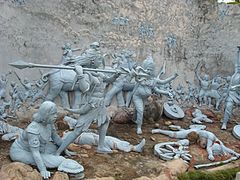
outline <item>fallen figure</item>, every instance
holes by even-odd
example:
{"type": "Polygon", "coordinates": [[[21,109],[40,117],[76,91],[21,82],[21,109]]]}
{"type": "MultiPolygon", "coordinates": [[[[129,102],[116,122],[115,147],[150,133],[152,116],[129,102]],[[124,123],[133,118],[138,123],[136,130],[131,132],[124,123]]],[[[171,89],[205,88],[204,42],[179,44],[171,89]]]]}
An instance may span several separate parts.
{"type": "Polygon", "coordinates": [[[201,110],[197,109],[196,108],[194,112],[192,112],[192,114],[194,118],[192,119],[192,123],[202,124],[202,122],[213,123],[213,121],[206,116],[206,115],[201,112],[201,110]]]}
{"type": "MultiPolygon", "coordinates": [[[[142,152],[145,144],[145,139],[141,139],[143,140],[138,144],[136,145],[133,145],[126,141],[118,139],[118,138],[110,136],[106,136],[104,141],[104,145],[107,147],[111,149],[115,149],[120,150],[126,152],[132,152],[130,151],[138,152],[142,152]]],[[[76,138],[74,142],[76,144],[81,144],[79,145],[85,144],[97,146],[99,142],[99,135],[95,133],[91,132],[84,132],[76,138]]],[[[70,128],[72,130],[77,122],[77,120],[76,119],[66,116],[65,115],[64,119],[68,124],[70,128]]],[[[69,131],[65,133],[64,132],[63,139],[67,137],[71,132],[72,131],[69,131]]]]}
{"type": "Polygon", "coordinates": [[[187,129],[180,129],[179,131],[175,131],[158,129],[154,129],[152,130],[152,134],[158,133],[166,135],[173,138],[185,139],[187,138],[190,142],[190,144],[198,143],[201,147],[206,149],[208,153],[208,159],[212,161],[214,161],[215,160],[214,155],[223,155],[230,154],[237,157],[238,159],[240,156],[240,154],[225,146],[222,141],[219,140],[212,132],[197,128],[198,127],[193,127],[195,128],[187,129]]]}

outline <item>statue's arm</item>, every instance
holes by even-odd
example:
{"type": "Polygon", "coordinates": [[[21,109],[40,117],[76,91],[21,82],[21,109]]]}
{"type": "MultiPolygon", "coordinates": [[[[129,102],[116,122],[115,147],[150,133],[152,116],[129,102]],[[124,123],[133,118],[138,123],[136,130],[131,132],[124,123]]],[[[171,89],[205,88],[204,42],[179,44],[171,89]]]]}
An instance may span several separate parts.
{"type": "Polygon", "coordinates": [[[212,161],[215,159],[213,155],[212,144],[213,146],[213,141],[208,138],[207,141],[207,145],[206,149],[208,154],[208,159],[212,161]]]}
{"type": "Polygon", "coordinates": [[[165,84],[170,82],[175,79],[178,75],[176,72],[175,74],[164,80],[158,79],[156,79],[156,82],[159,84],[165,84]]]}
{"type": "Polygon", "coordinates": [[[153,91],[154,89],[154,92],[158,93],[156,94],[161,94],[171,97],[173,96],[172,93],[169,92],[169,91],[158,89],[160,88],[154,87],[153,91]]]}
{"type": "Polygon", "coordinates": [[[33,158],[43,178],[46,179],[50,177],[50,173],[47,169],[42,158],[39,150],[40,142],[38,136],[40,135],[36,134],[28,133],[28,141],[30,148],[30,150],[33,156],[33,158]]]}
{"type": "Polygon", "coordinates": [[[52,135],[51,136],[53,140],[53,142],[59,146],[62,144],[62,139],[57,133],[56,129],[54,125],[52,125],[52,135]]]}

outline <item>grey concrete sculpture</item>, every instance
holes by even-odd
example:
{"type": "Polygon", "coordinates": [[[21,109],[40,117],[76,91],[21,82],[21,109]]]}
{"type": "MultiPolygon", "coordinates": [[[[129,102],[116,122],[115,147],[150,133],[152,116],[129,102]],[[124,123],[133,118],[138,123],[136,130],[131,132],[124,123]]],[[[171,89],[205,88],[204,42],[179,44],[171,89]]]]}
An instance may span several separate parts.
{"type": "Polygon", "coordinates": [[[57,117],[57,108],[54,103],[49,101],[44,101],[46,102],[42,103],[37,113],[33,117],[32,121],[25,130],[21,133],[20,137],[15,140],[10,149],[10,156],[13,161],[17,161],[36,166],[44,179],[48,179],[50,176],[50,172],[46,169],[51,168],[56,168],[60,171],[63,171],[67,173],[82,174],[84,169],[79,163],[73,160],[64,158],[63,156],[56,155],[57,147],[62,144],[62,140],[57,133],[55,128],[54,123],[57,117]]]}
{"type": "Polygon", "coordinates": [[[71,44],[69,43],[65,43],[63,47],[62,46],[63,53],[61,61],[61,64],[67,65],[76,59],[77,57],[73,55],[73,52],[81,50],[80,48],[72,49],[71,44]]]}
{"type": "Polygon", "coordinates": [[[88,129],[92,122],[96,122],[99,128],[99,143],[97,149],[98,153],[111,153],[112,151],[111,149],[105,146],[104,142],[110,118],[108,117],[107,112],[104,101],[105,93],[105,89],[106,83],[110,82],[119,76],[115,74],[111,77],[107,77],[102,73],[89,73],[83,74],[81,66],[77,66],[76,71],[78,75],[79,83],[82,89],[83,95],[82,100],[82,104],[79,109],[66,109],[70,112],[80,114],[80,119],[76,125],[72,133],[70,133],[59,148],[57,152],[60,155],[63,150],[71,143],[83,132],[88,129]]]}
{"type": "Polygon", "coordinates": [[[201,112],[202,111],[198,109],[194,109],[196,110],[192,112],[192,114],[194,118],[193,117],[192,122],[198,124],[202,124],[202,122],[206,122],[210,123],[214,122],[205,115],[201,112]]]}
{"type": "Polygon", "coordinates": [[[240,104],[240,47],[238,47],[237,60],[235,64],[235,73],[233,74],[231,79],[229,88],[227,97],[225,101],[225,105],[224,114],[223,123],[221,127],[222,130],[226,130],[227,128],[227,124],[232,114],[233,106],[235,104],[240,104]]]}
{"type": "MultiPolygon", "coordinates": [[[[134,83],[131,83],[131,81],[132,77],[128,74],[122,74],[112,83],[112,87],[111,88],[106,94],[105,98],[105,102],[106,106],[109,106],[111,103],[114,96],[116,96],[117,103],[118,107],[125,107],[125,100],[123,95],[123,91],[129,91],[133,90],[134,86],[134,83]]],[[[123,68],[126,70],[131,71],[135,64],[132,59],[132,57],[134,54],[133,52],[128,50],[129,51],[124,51],[117,55],[113,63],[114,68],[117,69],[121,70],[123,68]]]]}
{"type": "Polygon", "coordinates": [[[212,103],[212,99],[214,99],[216,101],[215,105],[215,109],[218,110],[219,110],[219,107],[222,99],[221,95],[219,91],[220,89],[225,83],[222,83],[222,78],[218,76],[214,78],[213,79],[210,85],[210,89],[207,92],[207,96],[209,107],[210,107],[212,103]]]}
{"type": "Polygon", "coordinates": [[[197,128],[193,128],[191,129],[175,131],[158,129],[153,129],[152,131],[153,135],[154,133],[158,133],[166,135],[173,138],[178,138],[183,139],[187,138],[192,141],[189,142],[192,143],[199,143],[201,147],[206,148],[206,149],[208,153],[208,159],[212,161],[214,161],[215,160],[214,155],[224,155],[227,153],[231,154],[237,157],[240,157],[240,154],[226,147],[223,143],[223,142],[218,139],[213,133],[209,131],[203,130],[197,128]]]}
{"type": "Polygon", "coordinates": [[[210,82],[211,82],[209,78],[209,75],[205,74],[204,74],[203,78],[201,77],[199,73],[200,63],[198,63],[198,64],[195,71],[196,76],[200,83],[199,99],[199,105],[201,106],[202,104],[206,104],[207,102],[207,93],[209,89],[210,82]]]}
{"type": "MultiPolygon", "coordinates": [[[[68,96],[68,92],[74,92],[74,98],[73,107],[78,109],[81,101],[80,90],[80,86],[76,82],[76,72],[72,70],[62,69],[60,70],[55,70],[51,71],[46,74],[43,75],[43,79],[48,79],[49,81],[49,87],[48,92],[46,96],[46,100],[53,101],[56,97],[60,95],[63,107],[70,107],[69,102],[68,96]]],[[[82,55],[77,57],[73,60],[68,62],[72,64],[77,64],[83,66],[83,67],[96,68],[100,66],[104,63],[104,60],[100,50],[100,44],[97,42],[95,42],[90,45],[90,48],[85,51],[82,55]]]]}
{"type": "Polygon", "coordinates": [[[160,85],[165,84],[175,79],[178,75],[176,74],[164,80],[159,79],[154,77],[154,71],[155,65],[152,58],[150,57],[146,59],[142,66],[145,68],[139,67],[137,67],[136,70],[135,75],[135,79],[137,83],[134,88],[127,100],[127,107],[129,106],[131,99],[132,99],[135,109],[135,122],[137,125],[137,134],[142,134],[142,130],[141,128],[143,121],[144,101],[151,95],[155,93],[157,94],[161,94],[166,95],[172,97],[172,94],[169,92],[164,90],[160,90],[157,85],[160,85]]]}

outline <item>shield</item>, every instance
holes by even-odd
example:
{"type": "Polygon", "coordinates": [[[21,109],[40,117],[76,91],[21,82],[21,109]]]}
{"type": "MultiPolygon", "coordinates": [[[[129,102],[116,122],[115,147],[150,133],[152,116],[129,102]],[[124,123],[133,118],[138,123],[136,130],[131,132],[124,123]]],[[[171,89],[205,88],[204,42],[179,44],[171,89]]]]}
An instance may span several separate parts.
{"type": "Polygon", "coordinates": [[[240,139],[240,125],[236,125],[236,127],[235,125],[232,131],[232,132],[235,138],[236,137],[238,139],[240,139]]]}
{"type": "Polygon", "coordinates": [[[168,118],[173,119],[182,119],[185,115],[183,111],[180,107],[175,104],[172,103],[174,102],[168,101],[170,102],[165,102],[163,106],[164,112],[164,113],[168,118]]]}

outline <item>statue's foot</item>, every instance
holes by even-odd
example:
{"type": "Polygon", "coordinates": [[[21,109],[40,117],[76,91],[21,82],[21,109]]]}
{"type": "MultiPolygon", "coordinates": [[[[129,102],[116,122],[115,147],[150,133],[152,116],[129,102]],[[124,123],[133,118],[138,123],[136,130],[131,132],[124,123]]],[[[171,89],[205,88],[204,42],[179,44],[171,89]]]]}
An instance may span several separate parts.
{"type": "Polygon", "coordinates": [[[226,130],[227,128],[226,124],[222,124],[221,130],[222,128],[222,130],[226,130]]]}
{"type": "Polygon", "coordinates": [[[141,128],[137,128],[137,134],[142,134],[142,132],[141,128]]]}
{"type": "Polygon", "coordinates": [[[142,152],[143,150],[143,148],[145,144],[145,139],[142,139],[142,140],[139,144],[135,146],[135,151],[138,152],[142,152]]]}
{"type": "Polygon", "coordinates": [[[97,152],[100,153],[104,154],[108,153],[112,153],[112,150],[110,148],[104,147],[97,147],[97,152]]]}
{"type": "Polygon", "coordinates": [[[159,129],[154,129],[151,131],[152,133],[153,134],[159,133],[159,129]]]}

